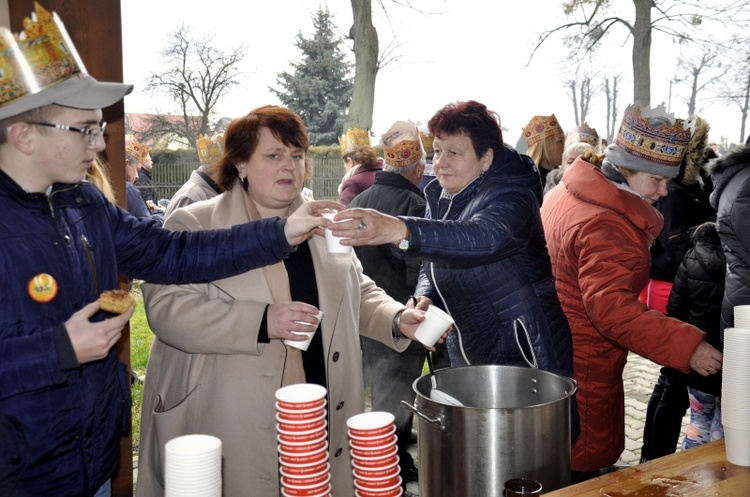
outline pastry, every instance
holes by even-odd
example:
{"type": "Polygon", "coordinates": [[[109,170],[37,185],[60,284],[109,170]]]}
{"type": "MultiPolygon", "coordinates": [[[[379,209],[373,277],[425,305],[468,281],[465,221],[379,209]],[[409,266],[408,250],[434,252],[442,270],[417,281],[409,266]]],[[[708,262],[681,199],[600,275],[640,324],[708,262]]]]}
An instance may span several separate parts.
{"type": "Polygon", "coordinates": [[[127,291],[118,289],[106,291],[101,294],[99,299],[102,310],[116,314],[121,314],[125,312],[129,309],[135,306],[135,298],[127,291]]]}

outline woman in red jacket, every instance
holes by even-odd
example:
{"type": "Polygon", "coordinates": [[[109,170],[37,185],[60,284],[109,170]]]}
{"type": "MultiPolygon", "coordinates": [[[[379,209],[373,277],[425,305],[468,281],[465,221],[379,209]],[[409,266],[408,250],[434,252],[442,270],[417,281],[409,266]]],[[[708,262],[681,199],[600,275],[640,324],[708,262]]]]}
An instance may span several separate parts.
{"type": "Polygon", "coordinates": [[[691,134],[682,121],[666,115],[661,108],[642,111],[637,107],[628,107],[615,142],[607,148],[601,169],[580,157],[563,174],[563,187],[552,190],[545,199],[541,212],[559,298],[572,330],[575,378],[579,384],[577,399],[581,423],[581,434],[573,448],[573,471],[590,471],[616,463],[624,447],[624,397],[622,375],[628,352],[632,351],[655,362],[687,373],[692,369],[703,375],[715,374],[721,367],[721,353],[704,341],[705,334],[697,328],[649,309],[638,300],[638,294],[649,279],[650,263],[649,247],[663,226],[663,218],[651,204],[667,194],[666,182],[675,176],[691,134]]]}

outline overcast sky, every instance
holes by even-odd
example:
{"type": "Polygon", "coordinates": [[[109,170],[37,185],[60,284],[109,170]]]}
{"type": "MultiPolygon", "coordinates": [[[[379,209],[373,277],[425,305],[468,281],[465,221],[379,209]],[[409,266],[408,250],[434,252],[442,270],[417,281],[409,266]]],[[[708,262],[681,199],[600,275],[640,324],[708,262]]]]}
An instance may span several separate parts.
{"type": "MultiPolygon", "coordinates": [[[[402,45],[396,50],[397,57],[378,73],[373,120],[374,143],[397,120],[427,121],[441,106],[453,101],[473,99],[482,102],[501,116],[506,141],[515,145],[524,127],[533,115],[554,113],[565,131],[575,126],[572,103],[563,86],[563,72],[573,68],[560,37],[548,41],[529,64],[529,58],[540,33],[562,23],[562,0],[540,0],[517,2],[478,0],[412,0],[412,4],[432,13],[420,13],[383,0],[389,7],[390,19],[377,12],[374,17],[382,48],[394,41],[402,45]]],[[[275,85],[277,74],[289,69],[289,61],[300,61],[301,55],[293,42],[300,31],[308,38],[312,32],[311,20],[319,5],[328,6],[337,27],[346,34],[352,21],[350,0],[284,0],[243,2],[240,9],[236,0],[127,0],[122,2],[124,61],[124,80],[135,85],[134,93],[124,99],[127,113],[178,111],[170,103],[144,92],[149,74],[160,69],[159,51],[165,47],[169,35],[181,24],[189,25],[194,36],[213,35],[215,47],[228,51],[241,42],[247,47],[243,81],[217,107],[223,117],[238,117],[261,105],[281,103],[267,88],[275,85]]],[[[606,49],[600,52],[596,66],[601,78],[606,73],[624,72],[619,115],[632,100],[631,41],[623,29],[613,31],[606,49]]],[[[652,59],[652,105],[670,102],[669,82],[676,74],[678,48],[669,39],[655,32],[652,59]]],[[[698,112],[712,124],[711,140],[719,141],[721,136],[738,141],[740,112],[713,101],[699,102],[698,112]]],[[[603,95],[593,101],[587,122],[605,135],[605,107],[603,95]]],[[[672,85],[671,109],[677,117],[687,117],[686,86],[672,85]]],[[[632,2],[623,3],[632,11],[632,2]]]]}

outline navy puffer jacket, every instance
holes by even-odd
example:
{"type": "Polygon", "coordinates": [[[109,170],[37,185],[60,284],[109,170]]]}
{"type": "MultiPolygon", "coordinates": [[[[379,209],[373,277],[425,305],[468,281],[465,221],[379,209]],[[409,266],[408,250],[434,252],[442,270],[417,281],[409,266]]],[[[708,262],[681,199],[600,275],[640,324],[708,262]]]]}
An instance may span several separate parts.
{"type": "MultiPolygon", "coordinates": [[[[284,258],[291,249],[283,236],[283,221],[270,219],[221,231],[174,232],[158,227],[150,220],[139,220],[109,202],[92,183],[54,185],[49,194],[26,192],[0,170],[0,269],[4,288],[0,295],[0,495],[18,497],[88,497],[113,475],[119,456],[119,441],[130,416],[129,372],[117,359],[117,346],[104,359],[79,365],[63,324],[71,315],[99,297],[100,292],[118,287],[118,273],[163,284],[208,281],[240,273],[284,258]],[[36,275],[47,274],[57,283],[57,293],[47,302],[32,287],[36,275]]],[[[90,319],[98,322],[106,317],[101,311],[90,319]]]]}
{"type": "Polygon", "coordinates": [[[573,378],[571,333],[556,293],[539,210],[542,197],[541,181],[533,161],[506,145],[486,172],[451,198],[445,195],[437,181],[430,182],[425,191],[428,203],[426,219],[404,218],[410,232],[410,247],[405,255],[420,258],[424,261],[416,294],[428,296],[436,305],[445,307],[458,326],[449,336],[448,348],[453,366],[472,364],[527,365],[535,359],[539,368],[573,378]],[[430,219],[439,219],[445,222],[435,222],[430,219]]]}

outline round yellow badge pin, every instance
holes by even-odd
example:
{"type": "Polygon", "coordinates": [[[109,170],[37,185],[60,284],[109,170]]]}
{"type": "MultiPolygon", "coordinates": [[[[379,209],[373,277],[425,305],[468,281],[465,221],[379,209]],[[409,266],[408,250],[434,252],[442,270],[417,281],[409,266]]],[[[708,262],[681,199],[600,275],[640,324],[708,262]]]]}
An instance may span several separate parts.
{"type": "Polygon", "coordinates": [[[28,287],[28,292],[32,299],[37,302],[44,303],[51,301],[56,296],[58,289],[58,285],[55,279],[50,275],[46,273],[40,273],[32,278],[29,282],[28,287]]]}

